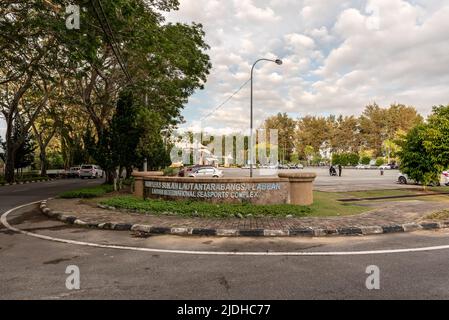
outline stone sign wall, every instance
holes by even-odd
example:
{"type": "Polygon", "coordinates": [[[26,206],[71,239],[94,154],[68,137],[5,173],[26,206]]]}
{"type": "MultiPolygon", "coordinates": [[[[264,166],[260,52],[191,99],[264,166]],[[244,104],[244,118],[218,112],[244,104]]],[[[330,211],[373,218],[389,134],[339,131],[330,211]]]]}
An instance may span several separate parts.
{"type": "Polygon", "coordinates": [[[144,186],[144,197],[149,198],[178,199],[193,199],[217,203],[241,203],[266,204],[277,204],[288,203],[288,193],[289,183],[288,179],[274,178],[269,178],[250,179],[246,178],[238,179],[209,179],[187,178],[159,177],[150,177],[145,179],[144,186]]]}
{"type": "Polygon", "coordinates": [[[135,196],[140,197],[156,199],[179,200],[192,200],[205,201],[215,203],[234,203],[269,204],[282,204],[311,205],[313,202],[313,182],[316,177],[316,173],[280,173],[278,177],[268,178],[206,178],[166,177],[162,176],[162,172],[135,172],[134,191],[135,196]]]}

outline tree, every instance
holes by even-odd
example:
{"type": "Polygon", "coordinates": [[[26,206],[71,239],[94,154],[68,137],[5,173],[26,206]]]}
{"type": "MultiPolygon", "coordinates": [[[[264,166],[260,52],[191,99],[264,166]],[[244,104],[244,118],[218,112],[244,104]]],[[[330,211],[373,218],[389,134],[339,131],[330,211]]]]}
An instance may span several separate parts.
{"type": "Polygon", "coordinates": [[[360,157],[357,153],[334,153],[332,156],[332,164],[335,165],[339,165],[346,166],[350,165],[351,166],[355,166],[359,163],[360,157]]]}
{"type": "Polygon", "coordinates": [[[314,154],[315,154],[315,149],[310,145],[309,145],[304,148],[304,154],[307,160],[309,166],[312,159],[314,154]]]}
{"type": "MultiPolygon", "coordinates": [[[[32,124],[41,112],[48,99],[48,95],[52,88],[51,83],[54,70],[60,67],[65,55],[66,51],[58,40],[58,36],[64,28],[64,22],[61,15],[52,8],[47,1],[1,1],[0,6],[0,46],[2,53],[0,57],[0,111],[6,122],[6,151],[5,178],[8,182],[14,181],[14,171],[16,154],[27,136],[17,136],[12,140],[13,130],[18,118],[22,118],[23,134],[28,133],[32,124]],[[28,120],[23,119],[25,114],[29,114],[28,120]]],[[[59,3],[67,3],[67,1],[55,1],[59,3]]]]}
{"type": "Polygon", "coordinates": [[[431,156],[436,166],[438,166],[441,171],[446,170],[449,166],[449,105],[447,106],[437,106],[433,108],[433,113],[429,116],[428,121],[428,133],[424,142],[426,150],[431,156]]]}
{"type": "Polygon", "coordinates": [[[405,139],[399,143],[402,149],[399,153],[401,164],[401,170],[411,178],[422,183],[425,187],[432,182],[439,182],[440,178],[441,172],[449,167],[449,106],[439,106],[433,108],[433,112],[428,118],[427,123],[418,125],[406,135],[405,139]]]}
{"type": "Polygon", "coordinates": [[[427,125],[421,124],[412,129],[407,135],[401,145],[402,150],[398,153],[401,160],[401,171],[409,177],[409,178],[422,183],[424,188],[433,181],[438,181],[444,167],[439,163],[435,161],[435,157],[430,153],[428,151],[426,147],[426,141],[429,137],[429,126],[427,125]]]}
{"type": "Polygon", "coordinates": [[[359,124],[357,117],[351,116],[347,117],[339,116],[333,124],[332,134],[330,139],[330,143],[334,152],[358,152],[360,148],[361,144],[359,124]]]}
{"type": "Polygon", "coordinates": [[[158,170],[171,164],[170,155],[171,144],[163,140],[162,129],[163,131],[165,121],[161,118],[160,114],[142,107],[139,111],[138,121],[140,128],[140,138],[136,150],[136,161],[135,165],[140,166],[145,158],[147,159],[147,163],[150,170],[158,170]]]}
{"type": "Polygon", "coordinates": [[[306,116],[298,120],[297,125],[296,137],[295,142],[296,149],[300,156],[305,157],[305,148],[310,145],[317,152],[323,148],[323,146],[329,146],[332,135],[332,122],[331,118],[306,116]]]}
{"type": "Polygon", "coordinates": [[[397,132],[400,131],[408,132],[412,128],[423,121],[422,117],[419,115],[414,107],[398,104],[394,104],[387,108],[382,108],[375,103],[367,106],[359,119],[360,125],[360,133],[364,143],[364,148],[375,150],[374,157],[383,156],[383,145],[385,140],[391,140],[395,139],[397,132]]]}
{"type": "Polygon", "coordinates": [[[294,148],[294,144],[293,137],[295,133],[296,122],[285,113],[278,113],[278,115],[267,118],[264,123],[263,128],[267,131],[267,135],[269,135],[269,130],[272,129],[278,130],[278,136],[279,160],[287,161],[291,161],[291,155],[294,148]]]}
{"type": "Polygon", "coordinates": [[[364,165],[369,165],[371,161],[371,157],[367,156],[364,156],[360,158],[360,163],[364,165]]]}
{"type": "MultiPolygon", "coordinates": [[[[102,141],[99,145],[105,144],[109,138],[103,138],[102,134],[110,134],[108,126],[114,114],[118,93],[122,90],[132,90],[134,99],[151,112],[158,114],[163,126],[174,125],[182,121],[181,110],[191,94],[197,89],[202,89],[211,66],[208,55],[204,53],[208,47],[204,40],[204,33],[200,24],[166,24],[159,10],[168,11],[178,8],[178,0],[156,0],[152,1],[134,0],[118,0],[114,1],[102,2],[102,9],[93,0],[83,14],[90,23],[81,25],[81,32],[67,34],[67,41],[74,50],[72,72],[76,75],[72,91],[75,103],[80,104],[94,125],[95,133],[91,137],[95,143],[102,141]],[[109,24],[115,30],[113,40],[110,32],[101,21],[108,20],[109,24]],[[117,43],[121,49],[121,59],[116,54],[117,43]],[[100,9],[106,17],[98,17],[100,9]],[[122,70],[121,66],[125,66],[126,74],[122,70]]],[[[153,128],[160,130],[161,126],[153,128]]]]}
{"type": "Polygon", "coordinates": [[[116,110],[112,119],[110,126],[113,144],[113,154],[119,167],[119,176],[121,176],[124,168],[128,170],[128,175],[130,175],[130,168],[138,162],[136,151],[143,128],[138,122],[139,108],[134,102],[132,92],[128,91],[123,91],[120,95],[117,104],[116,110]]]}
{"type": "MultiPolygon", "coordinates": [[[[35,143],[29,131],[28,132],[24,131],[26,130],[20,121],[16,121],[11,138],[15,144],[19,139],[21,142],[15,151],[14,169],[18,170],[30,166],[34,163],[34,152],[36,148],[35,143]]],[[[1,147],[4,151],[7,147],[7,142],[5,142],[0,139],[1,147]]],[[[5,161],[8,157],[6,151],[0,157],[5,161]]]]}

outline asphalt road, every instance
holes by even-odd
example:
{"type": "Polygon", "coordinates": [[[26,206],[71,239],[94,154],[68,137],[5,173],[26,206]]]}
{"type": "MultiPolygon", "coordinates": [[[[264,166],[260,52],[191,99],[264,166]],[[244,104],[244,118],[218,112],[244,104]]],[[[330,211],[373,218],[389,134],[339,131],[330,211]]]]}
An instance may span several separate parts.
{"type": "MultiPolygon", "coordinates": [[[[401,185],[397,183],[399,171],[397,170],[385,170],[383,175],[380,174],[380,170],[367,170],[343,169],[342,176],[340,177],[331,177],[329,174],[329,169],[326,167],[306,167],[308,168],[297,170],[279,170],[260,169],[254,170],[254,176],[265,177],[270,177],[277,176],[278,172],[313,172],[317,174],[317,177],[314,183],[314,190],[334,192],[345,191],[371,190],[384,189],[415,188],[419,186],[409,185],[401,185]]],[[[249,176],[249,169],[226,168],[228,169],[223,169],[225,177],[234,177],[249,176]]]]}
{"type": "MultiPolygon", "coordinates": [[[[389,299],[398,298],[449,299],[449,250],[444,250],[414,253],[364,255],[356,256],[247,256],[180,254],[99,248],[55,242],[15,233],[1,226],[0,231],[0,299],[251,299],[389,299]],[[366,267],[376,265],[380,270],[380,290],[368,290],[365,285],[366,267]],[[68,290],[65,285],[68,276],[65,272],[68,265],[79,266],[81,281],[80,290],[68,290]]],[[[59,238],[106,245],[119,245],[155,249],[202,250],[214,252],[286,252],[317,252],[352,251],[422,247],[449,244],[449,232],[444,231],[367,237],[320,239],[273,239],[267,238],[232,239],[200,237],[196,238],[186,238],[167,236],[155,236],[143,239],[134,237],[128,232],[105,231],[74,228],[45,218],[32,206],[11,213],[7,220],[15,227],[34,233],[59,238]]],[[[52,196],[65,189],[75,188],[87,183],[99,183],[94,181],[67,181],[62,180],[47,183],[0,187],[0,213],[18,205],[52,196]]]]}

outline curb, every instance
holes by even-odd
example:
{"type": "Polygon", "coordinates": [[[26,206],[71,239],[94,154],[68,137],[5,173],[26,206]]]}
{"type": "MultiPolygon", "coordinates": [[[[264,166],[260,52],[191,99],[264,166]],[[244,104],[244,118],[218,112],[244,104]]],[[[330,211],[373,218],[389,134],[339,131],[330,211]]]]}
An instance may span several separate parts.
{"type": "Polygon", "coordinates": [[[147,234],[166,235],[193,236],[208,236],[231,237],[318,237],[341,236],[360,236],[386,234],[412,232],[422,230],[433,230],[449,228],[449,221],[435,222],[408,223],[399,225],[397,224],[381,226],[364,226],[346,227],[334,229],[327,229],[307,227],[296,229],[275,230],[265,229],[252,229],[248,230],[234,229],[183,228],[184,227],[164,227],[139,224],[105,222],[107,223],[88,223],[74,216],[52,211],[47,205],[47,200],[40,202],[40,209],[43,214],[50,218],[58,220],[66,223],[84,227],[108,230],[127,231],[132,231],[143,235],[147,234]]]}
{"type": "Polygon", "coordinates": [[[57,179],[43,179],[41,180],[31,180],[18,182],[8,183],[0,184],[0,187],[3,186],[20,185],[32,183],[35,183],[44,182],[53,181],[57,179]]]}

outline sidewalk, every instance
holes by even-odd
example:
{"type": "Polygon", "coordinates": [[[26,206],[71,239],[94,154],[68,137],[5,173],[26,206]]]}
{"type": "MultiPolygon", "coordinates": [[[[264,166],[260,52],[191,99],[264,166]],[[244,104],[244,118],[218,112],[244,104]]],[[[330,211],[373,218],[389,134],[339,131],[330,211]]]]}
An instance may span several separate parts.
{"type": "Polygon", "coordinates": [[[448,203],[415,200],[409,201],[396,201],[382,202],[379,209],[379,203],[366,203],[367,206],[373,206],[373,210],[359,215],[323,218],[319,217],[301,218],[251,218],[241,219],[235,218],[223,219],[187,218],[171,216],[157,216],[126,212],[117,210],[104,209],[83,203],[77,199],[53,199],[40,206],[48,216],[70,223],[86,226],[106,229],[125,230],[147,233],[191,235],[244,236],[314,236],[345,235],[363,235],[414,231],[422,229],[433,229],[449,227],[449,221],[426,221],[425,216],[448,208],[448,203]]]}

